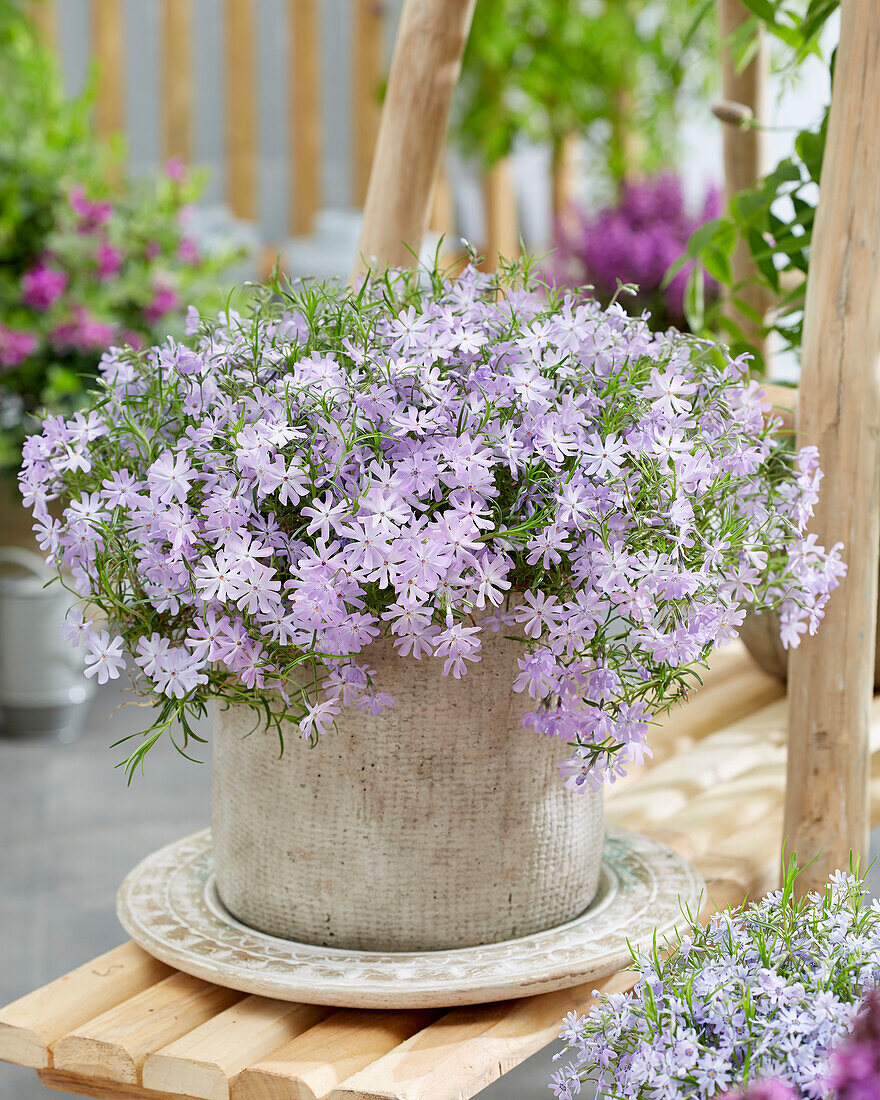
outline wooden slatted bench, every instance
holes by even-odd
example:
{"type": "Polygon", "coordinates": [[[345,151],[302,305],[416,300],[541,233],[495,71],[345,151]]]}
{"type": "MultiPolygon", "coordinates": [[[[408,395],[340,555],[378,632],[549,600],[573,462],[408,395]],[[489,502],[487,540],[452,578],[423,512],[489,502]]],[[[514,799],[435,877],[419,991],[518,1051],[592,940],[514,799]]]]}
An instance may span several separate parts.
{"type": "MultiPolygon", "coordinates": [[[[0,1010],[0,1059],[35,1068],[46,1086],[106,1100],[349,1100],[438,1100],[470,1097],[555,1038],[564,1013],[589,1009],[594,990],[628,989],[634,978],[627,971],[575,988],[512,1001],[440,1011],[368,1011],[293,1004],[226,990],[172,970],[129,942],[0,1010]]],[[[787,711],[782,685],[756,668],[741,646],[720,652],[701,689],[657,728],[652,737],[654,759],[608,791],[607,820],[658,837],[692,859],[707,879],[710,911],[771,889],[778,879],[784,795],[787,711]]],[[[872,711],[872,820],[880,820],[880,699],[872,711]]]]}

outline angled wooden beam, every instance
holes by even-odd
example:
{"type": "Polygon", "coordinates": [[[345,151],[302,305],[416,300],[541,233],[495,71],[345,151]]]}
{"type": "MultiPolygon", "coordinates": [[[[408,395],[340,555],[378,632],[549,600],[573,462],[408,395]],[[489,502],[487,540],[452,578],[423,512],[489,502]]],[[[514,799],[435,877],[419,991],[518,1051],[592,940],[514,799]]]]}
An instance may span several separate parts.
{"type": "Polygon", "coordinates": [[[841,0],[841,28],[806,298],[802,378],[799,393],[799,424],[803,442],[817,444],[825,475],[811,528],[826,547],[842,539],[849,573],[828,603],[825,619],[815,637],[806,638],[790,658],[789,686],[791,712],[787,794],[784,830],[787,844],[802,861],[817,859],[802,880],[804,890],[821,884],[833,869],[848,866],[850,849],[865,856],[868,850],[869,710],[872,701],[880,534],[880,277],[880,65],[880,16],[874,0],[841,0]]]}
{"type": "Polygon", "coordinates": [[[413,262],[412,250],[418,252],[428,222],[432,190],[441,158],[448,116],[476,0],[406,0],[400,20],[365,205],[364,221],[352,276],[353,281],[372,264],[406,266],[413,262]]]}

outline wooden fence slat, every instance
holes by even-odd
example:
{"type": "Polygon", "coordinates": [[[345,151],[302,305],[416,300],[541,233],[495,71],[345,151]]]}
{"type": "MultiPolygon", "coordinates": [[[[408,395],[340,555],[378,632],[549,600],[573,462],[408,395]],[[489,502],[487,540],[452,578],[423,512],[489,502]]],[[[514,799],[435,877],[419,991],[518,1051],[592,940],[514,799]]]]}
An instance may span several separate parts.
{"type": "Polygon", "coordinates": [[[91,0],[91,30],[92,54],[98,65],[99,71],[95,112],[97,132],[104,138],[124,130],[124,26],[121,0],[91,0]]]}
{"type": "Polygon", "coordinates": [[[119,1004],[60,1038],[54,1047],[54,1065],[56,1069],[83,1076],[132,1084],[137,1083],[146,1057],[210,1020],[243,997],[242,993],[210,984],[183,973],[173,972],[172,976],[119,1004]]]}
{"type": "Polygon", "coordinates": [[[194,88],[192,58],[193,38],[192,0],[162,0],[162,94],[163,148],[165,158],[176,157],[188,165],[192,158],[192,120],[194,100],[194,88]]]}
{"type": "MultiPolygon", "coordinates": [[[[748,65],[739,72],[734,54],[728,45],[722,45],[722,85],[724,99],[748,107],[759,124],[764,121],[764,105],[769,68],[769,48],[763,26],[756,27],[757,47],[748,65]]],[[[738,191],[751,187],[760,179],[763,171],[764,133],[759,127],[744,127],[729,122],[723,126],[723,148],[726,203],[738,191]]],[[[736,294],[762,316],[766,309],[765,293],[762,287],[748,284],[755,278],[755,269],[747,245],[741,241],[731,258],[734,283],[746,283],[736,294]]],[[[755,17],[741,0],[716,0],[720,35],[723,44],[746,22],[755,17]]],[[[732,305],[731,312],[749,340],[766,357],[766,340],[760,335],[760,326],[744,317],[732,305]]]]}
{"type": "Polygon", "coordinates": [[[372,263],[406,266],[413,264],[412,251],[419,252],[428,220],[431,196],[442,153],[447,123],[475,0],[405,0],[397,35],[366,200],[363,225],[351,277],[354,282],[372,263]]]}
{"type": "Polygon", "coordinates": [[[170,976],[173,972],[171,968],[153,958],[132,942],[127,942],[41,988],[0,1009],[0,1059],[34,1068],[49,1066],[51,1047],[61,1036],[170,976]]]}
{"type": "Polygon", "coordinates": [[[305,236],[312,232],[315,215],[321,206],[322,130],[320,88],[320,32],[318,0],[288,0],[289,81],[288,86],[289,145],[292,187],[290,198],[289,219],[292,233],[305,236]]]}
{"type": "Polygon", "coordinates": [[[505,157],[500,159],[485,169],[483,179],[483,191],[485,226],[485,267],[489,270],[495,270],[500,258],[515,259],[519,254],[519,221],[510,159],[505,157]]]}
{"type": "Polygon", "coordinates": [[[433,1021],[439,1013],[424,1010],[379,1011],[363,1010],[340,1010],[274,1052],[270,1056],[246,1069],[234,1083],[231,1094],[233,1100],[254,1100],[258,1097],[274,1100],[319,1100],[348,1078],[390,1052],[433,1021]]]}
{"type": "Polygon", "coordinates": [[[230,1100],[230,1083],[247,1067],[303,1033],[330,1013],[330,1008],[274,1000],[257,996],[249,996],[147,1058],[143,1066],[142,1080],[144,1087],[173,1094],[198,1096],[202,1100],[230,1100]]]}
{"type": "Polygon", "coordinates": [[[58,38],[57,13],[55,0],[29,0],[27,7],[28,16],[33,22],[40,36],[42,43],[50,49],[56,49],[58,38]]]}
{"type": "Polygon", "coordinates": [[[226,152],[227,196],[233,212],[237,217],[253,220],[257,211],[256,169],[258,122],[256,108],[257,99],[255,53],[255,10],[253,0],[225,0],[226,68],[226,152]]]}
{"type": "Polygon", "coordinates": [[[830,599],[819,632],[792,652],[789,664],[790,744],[784,836],[803,863],[815,860],[799,881],[804,890],[816,888],[834,868],[848,865],[850,849],[866,857],[869,842],[868,755],[869,710],[873,694],[880,530],[880,280],[876,277],[880,256],[880,145],[875,138],[880,126],[880,20],[874,0],[843,0],[828,130],[813,237],[806,301],[798,420],[803,442],[817,445],[825,476],[810,529],[826,547],[842,539],[849,573],[830,599]]]}
{"type": "Polygon", "coordinates": [[[362,207],[366,197],[372,160],[378,134],[381,111],[379,99],[379,87],[383,73],[385,60],[384,37],[386,4],[381,0],[352,0],[353,16],[352,112],[351,116],[353,151],[353,200],[356,206],[362,207]]]}

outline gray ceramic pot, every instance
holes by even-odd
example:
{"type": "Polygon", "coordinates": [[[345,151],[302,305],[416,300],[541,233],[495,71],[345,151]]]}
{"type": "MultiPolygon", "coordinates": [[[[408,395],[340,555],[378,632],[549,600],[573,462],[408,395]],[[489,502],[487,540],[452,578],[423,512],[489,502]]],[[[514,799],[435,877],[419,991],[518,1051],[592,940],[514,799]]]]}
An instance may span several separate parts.
{"type": "Polygon", "coordinates": [[[303,743],[296,728],[289,728],[281,756],[277,734],[255,726],[255,714],[245,708],[216,709],[214,739],[212,829],[218,891],[226,907],[243,923],[280,937],[329,946],[376,951],[418,951],[456,948],[517,938],[564,923],[583,912],[596,894],[603,843],[602,794],[566,791],[558,775],[558,761],[568,755],[565,745],[524,728],[519,719],[532,700],[511,690],[522,646],[488,630],[483,636],[483,658],[461,680],[441,676],[442,660],[401,658],[383,638],[364,654],[380,686],[395,696],[395,705],[375,719],[347,707],[314,749],[303,743]]]}

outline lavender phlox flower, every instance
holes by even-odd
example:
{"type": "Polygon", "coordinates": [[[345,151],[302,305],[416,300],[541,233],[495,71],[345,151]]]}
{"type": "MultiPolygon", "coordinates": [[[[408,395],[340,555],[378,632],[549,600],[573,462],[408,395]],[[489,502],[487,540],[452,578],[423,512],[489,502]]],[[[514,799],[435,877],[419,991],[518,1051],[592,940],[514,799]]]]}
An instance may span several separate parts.
{"type": "Polygon", "coordinates": [[[120,673],[126,666],[126,660],[123,654],[123,639],[118,635],[111,640],[108,630],[98,632],[90,631],[85,639],[85,675],[89,677],[96,676],[99,684],[106,684],[108,680],[118,678],[120,673]]]}
{"type": "Polygon", "coordinates": [[[132,659],[136,685],[155,696],[166,717],[195,712],[210,698],[250,703],[262,713],[301,721],[310,740],[330,729],[339,705],[376,714],[392,703],[381,682],[337,691],[341,657],[369,668],[369,644],[384,632],[404,660],[437,656],[446,676],[465,676],[479,657],[483,632],[503,630],[523,647],[510,682],[525,704],[524,723],[570,746],[563,772],[568,787],[592,789],[649,755],[648,723],[687,690],[692,669],[734,636],[747,605],[777,606],[786,643],[815,630],[842,571],[839,546],[826,551],[803,531],[816,500],[819,475],[815,453],[792,454],[765,423],[761,392],[744,378],[744,364],[698,342],[656,334],[620,310],[466,271],[427,285],[399,272],[367,286],[358,300],[337,289],[312,287],[277,303],[257,296],[249,312],[226,311],[213,321],[190,315],[190,339],[136,354],[115,348],[104,356],[95,405],[69,421],[51,417],[25,447],[21,484],[48,552],[106,617],[132,659]],[[311,673],[295,688],[288,676],[303,664],[311,673]],[[165,658],[153,650],[154,635],[168,643],[165,658]],[[61,520],[48,513],[59,500],[61,520]]]}
{"type": "MultiPolygon", "coordinates": [[[[563,1027],[564,1053],[575,1055],[565,1075],[550,1084],[554,1092],[571,1077],[600,1082],[599,1095],[642,1100],[662,1096],[677,1100],[708,1100],[726,1089],[744,1089],[747,1099],[829,1098],[834,1095],[836,1066],[847,1065],[847,1034],[855,1027],[854,1044],[859,1045],[859,1000],[880,981],[880,910],[866,903],[864,882],[838,872],[824,890],[801,901],[791,900],[797,865],[789,866],[785,891],[776,891],[742,909],[717,914],[704,926],[694,919],[681,940],[633,958],[641,980],[632,992],[602,998],[588,1017],[567,1017],[563,1027]]],[[[864,1072],[863,1047],[852,1056],[856,1075],[864,1072]]],[[[839,1092],[839,1100],[875,1094],[839,1092]]],[[[726,1100],[743,1096],[743,1092],[725,1093],[726,1100]]]]}

